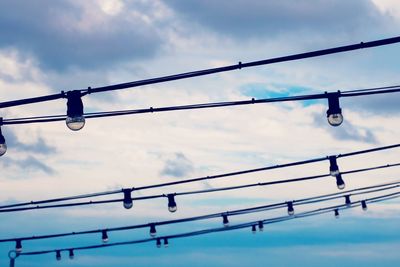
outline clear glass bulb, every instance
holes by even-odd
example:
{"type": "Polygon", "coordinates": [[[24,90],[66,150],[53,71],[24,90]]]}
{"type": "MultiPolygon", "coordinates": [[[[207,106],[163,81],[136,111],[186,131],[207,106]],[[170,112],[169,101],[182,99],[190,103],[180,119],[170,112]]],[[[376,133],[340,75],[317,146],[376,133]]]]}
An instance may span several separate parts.
{"type": "Polygon", "coordinates": [[[292,216],[293,214],[294,216],[294,210],[288,210],[288,215],[292,216]]]}
{"type": "Polygon", "coordinates": [[[0,144],[0,156],[4,155],[5,154],[7,150],[7,146],[6,143],[2,143],[4,144],[0,144]]]}
{"type": "Polygon", "coordinates": [[[343,190],[345,187],[345,183],[344,182],[342,183],[337,184],[337,188],[341,190],[343,190]]]}
{"type": "Polygon", "coordinates": [[[102,242],[105,243],[107,243],[109,239],[108,240],[108,236],[107,238],[102,238],[102,242]]]}
{"type": "Polygon", "coordinates": [[[342,124],[343,120],[343,115],[339,113],[335,114],[330,114],[328,117],[328,121],[331,126],[338,126],[342,124]]]}
{"type": "Polygon", "coordinates": [[[132,208],[133,204],[133,202],[131,201],[125,201],[124,200],[123,205],[125,209],[129,209],[132,208]]]}
{"type": "Polygon", "coordinates": [[[170,211],[172,213],[177,211],[177,206],[168,206],[169,213],[170,211]]]}
{"type": "Polygon", "coordinates": [[[256,227],[254,224],[252,227],[252,233],[255,234],[256,234],[256,227]]]}
{"type": "Polygon", "coordinates": [[[85,120],[84,116],[77,116],[75,117],[67,117],[66,120],[66,124],[69,129],[75,131],[77,131],[83,128],[85,124],[85,120]]]}
{"type": "Polygon", "coordinates": [[[69,253],[69,259],[72,259],[70,260],[74,259],[74,254],[73,250],[70,250],[69,253]]]}

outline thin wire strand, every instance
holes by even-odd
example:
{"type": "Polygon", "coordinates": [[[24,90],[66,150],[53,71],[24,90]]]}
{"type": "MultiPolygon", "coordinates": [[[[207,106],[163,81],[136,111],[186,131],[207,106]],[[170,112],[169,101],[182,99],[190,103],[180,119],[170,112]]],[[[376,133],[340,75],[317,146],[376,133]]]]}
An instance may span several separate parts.
{"type": "MultiPolygon", "coordinates": [[[[171,111],[211,108],[257,104],[266,103],[309,100],[324,99],[328,98],[329,93],[325,93],[321,94],[315,94],[283,97],[260,99],[256,99],[237,101],[223,102],[196,104],[188,105],[172,106],[155,108],[151,107],[146,109],[137,109],[113,111],[86,113],[84,115],[86,119],[95,118],[110,117],[128,115],[151,113],[171,111]]],[[[34,123],[40,123],[62,121],[66,119],[66,115],[51,115],[49,116],[41,116],[7,119],[3,119],[3,125],[27,124],[34,123]]],[[[396,88],[394,89],[379,90],[376,88],[366,89],[362,89],[358,91],[354,90],[348,92],[346,91],[340,93],[340,97],[351,97],[371,95],[379,94],[396,93],[400,92],[400,86],[389,86],[381,88],[396,88]]]]}
{"type": "MultiPolygon", "coordinates": [[[[246,228],[256,225],[261,221],[264,224],[270,224],[275,223],[318,215],[324,214],[336,210],[342,210],[360,207],[361,201],[354,201],[348,206],[345,204],[321,208],[304,212],[291,216],[285,216],[254,221],[239,224],[231,226],[207,229],[178,234],[162,236],[155,238],[149,238],[138,240],[111,243],[98,245],[74,247],[46,250],[27,252],[19,253],[18,256],[40,255],[44,254],[53,253],[57,251],[63,251],[76,250],[74,251],[83,250],[96,249],[101,248],[117,246],[134,244],[150,242],[154,242],[158,239],[172,239],[196,236],[205,234],[228,231],[246,228]]],[[[396,192],[367,199],[365,199],[366,203],[375,203],[400,197],[400,192],[396,192]]]]}
{"type": "MultiPolygon", "coordinates": [[[[219,73],[251,67],[267,65],[272,64],[316,57],[367,48],[377,47],[391,44],[400,43],[400,36],[394,37],[367,42],[363,42],[356,44],[341,46],[325,49],[302,53],[262,60],[254,61],[246,63],[239,62],[238,64],[189,72],[166,76],[118,84],[93,88],[81,89],[79,90],[83,95],[124,89],[153,84],[161,83],[178,80],[202,76],[219,73]]],[[[61,93],[31,98],[9,101],[0,103],[0,108],[10,107],[35,103],[44,102],[65,98],[68,92],[66,94],[63,90],[61,93]]]]}
{"type": "MultiPolygon", "coordinates": [[[[89,234],[100,233],[104,231],[108,232],[129,230],[149,227],[152,225],[157,226],[196,221],[210,219],[220,217],[224,214],[230,216],[242,215],[265,211],[274,210],[288,206],[286,201],[277,203],[253,207],[228,211],[186,218],[141,224],[110,228],[82,231],[78,232],[76,231],[68,233],[64,233],[48,235],[39,235],[28,237],[20,237],[16,238],[0,239],[0,242],[10,242],[17,241],[42,239],[89,234]]],[[[347,195],[350,196],[369,194],[377,192],[391,190],[399,187],[400,181],[383,184],[360,188],[332,194],[328,194],[295,200],[292,201],[294,206],[312,204],[319,202],[323,202],[341,198],[347,195]]]]}
{"type": "MultiPolygon", "coordinates": [[[[329,159],[330,155],[326,157],[323,157],[289,163],[258,168],[215,175],[189,179],[165,183],[156,184],[138,187],[132,187],[130,191],[135,191],[144,190],[163,187],[174,185],[183,184],[207,180],[211,180],[240,175],[245,174],[258,172],[301,165],[319,162],[329,159]]],[[[7,208],[21,207],[29,205],[45,204],[46,203],[62,202],[72,200],[101,196],[116,194],[123,192],[124,188],[119,190],[115,190],[102,192],[92,193],[82,195],[65,197],[56,198],[45,200],[24,202],[0,206],[0,211],[7,208]]],[[[361,150],[352,152],[335,155],[335,157],[340,158],[349,157],[364,154],[386,150],[395,148],[400,147],[400,144],[393,144],[395,145],[383,146],[365,150],[361,150]]],[[[398,164],[391,164],[386,167],[393,167],[398,166],[398,164]]],[[[375,168],[385,168],[384,166],[372,167],[375,168]]],[[[307,180],[305,176],[304,178],[297,178],[303,180],[307,180]]],[[[318,176],[313,179],[319,178],[318,176]]],[[[347,174],[352,172],[346,172],[347,174]]],[[[162,195],[158,196],[162,198],[162,195]]],[[[117,200],[112,202],[118,202],[117,200]]],[[[139,199],[133,199],[136,200],[141,200],[139,199]]]]}
{"type": "MultiPolygon", "coordinates": [[[[291,182],[295,182],[308,180],[317,179],[325,177],[330,177],[331,176],[328,174],[312,176],[292,179],[274,181],[262,183],[242,185],[241,186],[225,187],[212,189],[172,193],[176,196],[193,195],[205,193],[211,193],[219,191],[236,190],[245,188],[249,187],[260,186],[266,186],[291,182]]],[[[95,205],[121,202],[125,199],[121,198],[114,199],[95,201],[90,201],[70,203],[51,205],[38,206],[28,207],[6,208],[0,209],[0,213],[5,213],[25,211],[32,210],[38,210],[54,208],[74,207],[78,206],[95,205]]],[[[352,170],[348,172],[344,172],[341,174],[363,172],[370,171],[378,169],[400,166],[400,163],[391,165],[389,164],[375,167],[352,170]]],[[[139,197],[135,197],[131,198],[132,201],[145,200],[160,198],[164,198],[171,194],[160,194],[156,195],[152,195],[139,197]]]]}

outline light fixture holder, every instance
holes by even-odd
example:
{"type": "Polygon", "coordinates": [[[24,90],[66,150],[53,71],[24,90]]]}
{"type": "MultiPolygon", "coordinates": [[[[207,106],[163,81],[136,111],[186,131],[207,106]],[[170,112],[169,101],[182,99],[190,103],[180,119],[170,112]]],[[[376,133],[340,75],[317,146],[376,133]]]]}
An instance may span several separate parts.
{"type": "Polygon", "coordinates": [[[175,199],[175,194],[167,194],[168,202],[168,210],[171,212],[176,212],[177,208],[177,205],[175,199]]]}
{"type": "Polygon", "coordinates": [[[340,107],[339,98],[341,94],[339,90],[338,92],[334,92],[326,93],[328,101],[328,105],[327,116],[329,124],[333,126],[339,126],[343,121],[342,109],[340,107]]]}
{"type": "Polygon", "coordinates": [[[122,189],[124,195],[123,204],[125,209],[129,209],[132,208],[133,204],[133,202],[131,196],[131,191],[133,190],[129,189],[122,189]]]}
{"type": "Polygon", "coordinates": [[[294,214],[294,212],[293,201],[289,201],[288,203],[287,201],[287,211],[289,216],[295,215],[294,214]]]}

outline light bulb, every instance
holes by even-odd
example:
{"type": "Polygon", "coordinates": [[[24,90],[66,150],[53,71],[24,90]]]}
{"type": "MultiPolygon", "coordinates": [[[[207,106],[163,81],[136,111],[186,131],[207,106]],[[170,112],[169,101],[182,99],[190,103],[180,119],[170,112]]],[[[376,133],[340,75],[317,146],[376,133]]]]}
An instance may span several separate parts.
{"type": "Polygon", "coordinates": [[[123,205],[125,209],[128,209],[132,208],[133,204],[133,202],[131,196],[131,189],[123,189],[124,196],[123,205]]]}
{"type": "Polygon", "coordinates": [[[335,218],[338,219],[340,217],[339,212],[338,208],[337,210],[336,208],[334,211],[335,218]]]}
{"type": "Polygon", "coordinates": [[[328,117],[328,121],[331,126],[338,126],[342,124],[343,120],[343,115],[339,113],[335,114],[330,114],[328,117]]]}
{"type": "Polygon", "coordinates": [[[289,216],[295,215],[294,214],[293,202],[291,201],[289,202],[287,202],[287,207],[288,207],[287,211],[289,216]]]}
{"type": "Polygon", "coordinates": [[[1,144],[0,142],[0,156],[2,156],[6,153],[7,149],[7,147],[6,143],[1,144]]]}
{"type": "Polygon", "coordinates": [[[72,259],[70,260],[74,259],[74,252],[71,248],[69,251],[69,259],[72,259]]]}
{"type": "Polygon", "coordinates": [[[22,244],[21,240],[16,240],[16,247],[15,248],[16,252],[20,253],[21,251],[22,253],[22,244]]]}
{"type": "Polygon", "coordinates": [[[345,203],[347,207],[350,207],[351,205],[350,195],[346,195],[345,198],[345,203]]]}
{"type": "Polygon", "coordinates": [[[177,210],[177,205],[175,201],[175,198],[174,194],[169,194],[167,195],[168,199],[168,209],[172,214],[172,212],[176,212],[177,210]]]}
{"type": "Polygon", "coordinates": [[[1,129],[2,118],[0,118],[0,156],[4,155],[6,153],[7,149],[7,147],[4,136],[3,135],[1,129]]]}
{"type": "Polygon", "coordinates": [[[106,230],[102,230],[102,241],[103,243],[107,243],[109,239],[108,236],[107,231],[106,230]]]}
{"type": "Polygon", "coordinates": [[[256,234],[256,225],[252,225],[252,233],[255,234],[256,234]]]}
{"type": "Polygon", "coordinates": [[[223,220],[223,224],[225,227],[229,226],[229,220],[227,215],[225,213],[223,216],[222,214],[223,220]]]}
{"type": "Polygon", "coordinates": [[[56,252],[56,260],[59,261],[61,260],[61,253],[58,249],[56,252]]]}
{"type": "Polygon", "coordinates": [[[262,232],[264,228],[264,224],[263,221],[259,221],[258,224],[259,231],[261,231],[262,232]]]}
{"type": "Polygon", "coordinates": [[[362,200],[361,203],[362,209],[363,211],[367,211],[368,208],[365,200],[362,200]]]}
{"type": "Polygon", "coordinates": [[[334,93],[327,93],[328,103],[329,107],[327,111],[327,115],[328,121],[331,126],[338,126],[343,123],[343,118],[342,111],[340,107],[339,100],[340,92],[336,92],[334,93]]]}
{"type": "Polygon", "coordinates": [[[330,175],[335,177],[336,176],[340,173],[339,170],[337,163],[337,161],[336,156],[329,156],[330,165],[329,169],[330,171],[330,175]]]}
{"type": "Polygon", "coordinates": [[[66,124],[68,128],[74,131],[77,131],[83,128],[85,124],[85,119],[83,115],[83,109],[84,111],[83,103],[81,97],[82,95],[80,91],[76,90],[67,93],[67,113],[66,124]]]}
{"type": "Polygon", "coordinates": [[[161,242],[160,238],[157,238],[156,243],[157,248],[160,248],[161,246],[161,242]]]}
{"type": "Polygon", "coordinates": [[[150,224],[150,235],[151,237],[155,237],[157,233],[156,228],[154,224],[150,224]]]}
{"type": "Polygon", "coordinates": [[[169,245],[168,240],[167,238],[164,238],[164,246],[166,249],[169,245]]]}
{"type": "Polygon", "coordinates": [[[338,189],[343,190],[345,187],[345,183],[342,178],[342,177],[340,173],[336,176],[336,181],[337,187],[338,189]]]}
{"type": "Polygon", "coordinates": [[[69,129],[75,131],[77,131],[83,128],[85,124],[85,120],[84,116],[76,116],[74,117],[67,117],[66,120],[66,124],[69,129]]]}

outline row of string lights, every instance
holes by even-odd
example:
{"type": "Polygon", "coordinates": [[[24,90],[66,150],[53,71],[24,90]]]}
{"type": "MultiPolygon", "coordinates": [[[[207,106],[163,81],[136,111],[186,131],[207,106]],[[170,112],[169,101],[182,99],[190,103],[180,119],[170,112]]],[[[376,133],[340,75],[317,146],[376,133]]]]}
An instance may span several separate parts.
{"type": "MultiPolygon", "coordinates": [[[[263,231],[265,224],[281,222],[288,220],[322,214],[328,212],[333,212],[337,219],[339,215],[339,210],[361,206],[362,210],[367,210],[367,203],[374,203],[400,197],[400,191],[392,191],[398,189],[400,182],[396,181],[388,183],[350,190],[346,192],[336,193],[310,197],[304,199],[294,200],[220,213],[204,215],[161,222],[85,231],[80,232],[40,235],[29,237],[16,237],[0,240],[0,242],[15,242],[15,250],[9,253],[10,264],[15,265],[15,259],[21,256],[41,255],[51,253],[56,253],[56,259],[60,260],[62,251],[68,251],[70,259],[74,257],[74,251],[149,242],[156,242],[156,246],[160,248],[162,240],[167,247],[170,239],[188,237],[204,234],[240,229],[250,227],[253,233],[258,230],[263,231]],[[22,252],[22,241],[38,239],[53,238],[71,235],[92,234],[100,233],[103,244],[97,245],[22,252]],[[172,235],[157,236],[156,226],[207,219],[222,217],[223,227],[202,230],[172,235]],[[228,217],[275,209],[285,208],[288,215],[232,225],[228,217]],[[108,232],[135,229],[149,227],[150,238],[123,242],[108,243],[109,239],[108,232]],[[297,205],[312,204],[327,201],[344,198],[344,204],[323,207],[296,214],[293,208],[297,205]],[[361,199],[357,201],[351,201],[350,197],[355,196],[374,193],[383,191],[391,191],[383,195],[361,199]]],[[[301,101],[323,99],[328,100],[327,119],[329,124],[336,127],[342,124],[343,120],[342,110],[339,99],[345,97],[371,96],[381,94],[396,93],[400,92],[400,85],[395,85],[376,88],[349,90],[283,97],[210,103],[194,104],[187,104],[179,106],[153,107],[146,109],[136,109],[85,113],[82,97],[90,94],[124,89],[176,80],[184,79],[252,67],[315,57],[392,44],[400,42],[400,37],[384,39],[337,47],[280,57],[238,64],[216,68],[194,71],[156,78],[100,87],[66,91],[56,94],[4,102],[0,103],[0,109],[23,105],[45,102],[63,98],[67,98],[67,110],[65,115],[46,115],[21,118],[0,118],[0,156],[4,155],[7,150],[6,140],[1,131],[3,126],[36,123],[42,123],[64,121],[69,129],[76,131],[81,130],[86,123],[86,119],[160,112],[233,106],[293,101],[301,101]]],[[[325,174],[282,180],[211,189],[136,197],[132,197],[132,193],[139,188],[124,188],[120,190],[44,200],[17,203],[0,206],[0,213],[23,211],[34,209],[59,208],[64,207],[122,202],[125,209],[132,209],[134,200],[142,200],[166,197],[168,201],[168,210],[174,213],[177,209],[176,196],[207,193],[230,190],[236,190],[256,186],[261,186],[310,180],[331,176],[335,177],[337,189],[344,190],[345,184],[342,174],[355,173],[400,166],[400,163],[389,164],[344,172],[339,170],[337,158],[369,153],[399,147],[400,143],[394,145],[313,159],[297,162],[260,168],[160,184],[143,186],[142,189],[147,189],[232,176],[247,173],[305,164],[327,160],[329,161],[329,174],[325,174]],[[123,193],[123,198],[106,200],[65,203],[67,201],[116,194],[123,193]],[[53,204],[60,201],[62,204],[53,204]]]]}

